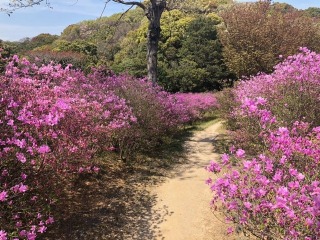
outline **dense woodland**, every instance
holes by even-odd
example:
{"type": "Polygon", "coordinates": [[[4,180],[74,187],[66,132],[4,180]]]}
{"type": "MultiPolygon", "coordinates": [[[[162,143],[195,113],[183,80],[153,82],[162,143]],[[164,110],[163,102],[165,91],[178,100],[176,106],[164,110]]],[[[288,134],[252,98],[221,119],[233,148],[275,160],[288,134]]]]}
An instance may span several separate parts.
{"type": "MultiPolygon", "coordinates": [[[[281,61],[280,55],[284,58],[297,52],[299,47],[304,46],[315,51],[319,51],[320,27],[320,11],[317,7],[304,10],[299,10],[287,4],[266,2],[262,3],[234,3],[232,1],[205,0],[191,6],[188,1],[184,1],[177,7],[163,13],[161,20],[161,35],[158,54],[158,83],[170,92],[197,92],[219,90],[226,86],[231,86],[236,79],[243,76],[253,75],[259,72],[271,72],[275,64],[281,61]]],[[[60,36],[44,33],[32,38],[23,39],[18,42],[1,42],[6,54],[16,54],[27,57],[34,62],[36,58],[38,63],[48,63],[52,60],[65,66],[71,63],[74,67],[88,71],[93,67],[102,66],[117,73],[127,73],[136,77],[143,77],[147,75],[146,60],[146,35],[148,22],[143,12],[140,8],[130,10],[125,14],[120,13],[111,16],[73,24],[67,27],[60,36]]]]}

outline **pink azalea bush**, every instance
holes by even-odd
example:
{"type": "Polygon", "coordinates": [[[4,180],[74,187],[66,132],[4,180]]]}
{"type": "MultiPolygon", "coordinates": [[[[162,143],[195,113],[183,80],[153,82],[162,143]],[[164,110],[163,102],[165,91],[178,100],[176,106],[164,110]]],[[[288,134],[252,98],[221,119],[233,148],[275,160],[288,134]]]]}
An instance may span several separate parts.
{"type": "Polygon", "coordinates": [[[125,129],[135,122],[131,109],[125,104],[125,100],[104,88],[104,84],[100,85],[94,82],[89,82],[83,73],[51,64],[39,67],[15,56],[7,66],[5,76],[0,77],[1,93],[0,105],[1,123],[0,154],[1,158],[0,177],[0,223],[3,239],[20,238],[33,239],[40,233],[44,232],[49,224],[53,222],[50,207],[61,193],[61,185],[71,174],[85,171],[94,172],[99,170],[92,163],[93,155],[109,144],[112,133],[120,128],[125,129]]]}
{"type": "Polygon", "coordinates": [[[318,109],[320,105],[320,55],[301,47],[301,53],[291,57],[275,67],[275,72],[269,75],[262,74],[240,83],[233,91],[235,104],[229,117],[236,121],[236,139],[235,143],[239,148],[232,147],[230,154],[223,154],[220,162],[213,162],[208,166],[208,170],[215,173],[221,172],[217,181],[208,180],[207,182],[214,193],[212,203],[216,208],[220,202],[228,220],[241,226],[244,230],[262,239],[303,239],[308,240],[320,238],[320,177],[319,172],[320,152],[320,117],[318,109]],[[253,152],[249,143],[253,138],[258,146],[253,152]]]}
{"type": "Polygon", "coordinates": [[[85,172],[99,172],[99,167],[94,164],[94,157],[102,152],[117,149],[124,154],[141,149],[144,142],[152,145],[154,141],[159,141],[160,137],[175,131],[180,126],[191,120],[193,116],[188,116],[186,105],[179,102],[170,94],[157,87],[153,87],[145,80],[138,80],[128,76],[117,76],[97,69],[86,75],[81,71],[72,69],[70,65],[65,68],[54,63],[40,66],[14,56],[7,64],[5,74],[0,77],[0,212],[0,240],[13,239],[26,239],[31,240],[47,230],[48,226],[54,222],[54,213],[51,208],[64,192],[65,186],[69,184],[75,175],[85,172]],[[131,146],[138,143],[138,147],[131,146]]]}
{"type": "Polygon", "coordinates": [[[215,96],[211,93],[177,93],[173,95],[177,100],[177,102],[181,103],[184,107],[185,110],[186,108],[186,116],[190,117],[189,122],[190,120],[192,121],[196,120],[201,119],[206,112],[219,108],[219,105],[215,96]]]}
{"type": "Polygon", "coordinates": [[[130,106],[136,119],[135,124],[126,129],[120,129],[113,135],[113,147],[119,150],[122,157],[125,158],[139,150],[150,150],[162,143],[162,138],[166,136],[171,136],[176,133],[180,126],[194,121],[200,118],[205,111],[209,111],[218,107],[217,101],[214,95],[209,93],[205,94],[187,94],[183,93],[175,94],[171,94],[165,91],[160,86],[154,86],[146,79],[138,79],[125,75],[115,76],[110,72],[100,68],[95,70],[88,78],[108,83],[107,87],[116,93],[117,95],[126,100],[126,104],[130,106]]]}

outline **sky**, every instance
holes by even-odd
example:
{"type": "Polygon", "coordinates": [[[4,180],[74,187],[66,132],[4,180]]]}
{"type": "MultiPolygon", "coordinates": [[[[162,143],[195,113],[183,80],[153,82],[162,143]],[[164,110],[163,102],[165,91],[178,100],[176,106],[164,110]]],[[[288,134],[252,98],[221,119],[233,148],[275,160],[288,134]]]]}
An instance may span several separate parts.
{"type": "MultiPolygon", "coordinates": [[[[86,20],[93,20],[99,18],[103,10],[106,0],[50,0],[50,8],[44,4],[38,5],[33,7],[16,10],[9,16],[4,12],[0,12],[0,39],[12,41],[17,41],[27,37],[31,38],[41,33],[47,33],[60,35],[63,30],[69,25],[86,20]]],[[[320,0],[277,0],[277,2],[285,2],[299,9],[305,9],[309,7],[320,7],[320,0]]],[[[114,3],[112,1],[107,4],[106,10],[103,12],[103,16],[109,16],[115,13],[124,12],[127,8],[127,6],[114,3]]],[[[8,0],[0,0],[0,7],[4,8],[10,1],[8,0]]],[[[244,2],[245,0],[237,0],[240,2],[244,2]]],[[[247,1],[254,1],[252,0],[246,0],[247,1]]]]}

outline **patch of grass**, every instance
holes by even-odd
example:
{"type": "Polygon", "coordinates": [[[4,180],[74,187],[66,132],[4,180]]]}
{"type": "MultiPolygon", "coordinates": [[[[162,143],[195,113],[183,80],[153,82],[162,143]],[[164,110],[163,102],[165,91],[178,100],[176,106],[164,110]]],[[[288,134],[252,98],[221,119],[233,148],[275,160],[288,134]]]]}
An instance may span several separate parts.
{"type": "Polygon", "coordinates": [[[200,131],[205,129],[215,123],[221,121],[221,120],[218,115],[217,112],[213,111],[214,112],[208,112],[199,120],[193,123],[189,126],[187,127],[192,128],[188,130],[196,131],[200,131]]]}

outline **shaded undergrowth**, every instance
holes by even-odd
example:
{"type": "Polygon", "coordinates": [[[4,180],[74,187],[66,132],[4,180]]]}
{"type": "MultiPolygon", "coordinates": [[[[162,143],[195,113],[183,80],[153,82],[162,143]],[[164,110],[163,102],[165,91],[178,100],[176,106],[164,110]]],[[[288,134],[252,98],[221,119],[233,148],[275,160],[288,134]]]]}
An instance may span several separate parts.
{"type": "Polygon", "coordinates": [[[63,200],[56,205],[54,211],[59,213],[56,221],[40,239],[46,240],[55,239],[111,239],[115,240],[119,239],[153,239],[155,235],[155,229],[150,228],[153,222],[161,220],[157,213],[152,212],[152,207],[156,202],[156,198],[146,190],[146,186],[154,184],[161,181],[162,177],[166,175],[168,171],[178,164],[183,164],[185,151],[184,146],[185,141],[191,137],[194,131],[203,129],[210,125],[217,119],[213,114],[207,116],[200,122],[196,122],[182,129],[172,138],[163,139],[162,144],[158,147],[157,151],[145,152],[137,155],[135,160],[127,164],[121,161],[117,155],[112,153],[107,154],[98,158],[97,161],[101,168],[100,172],[96,175],[80,175],[69,188],[68,193],[63,200]]]}

